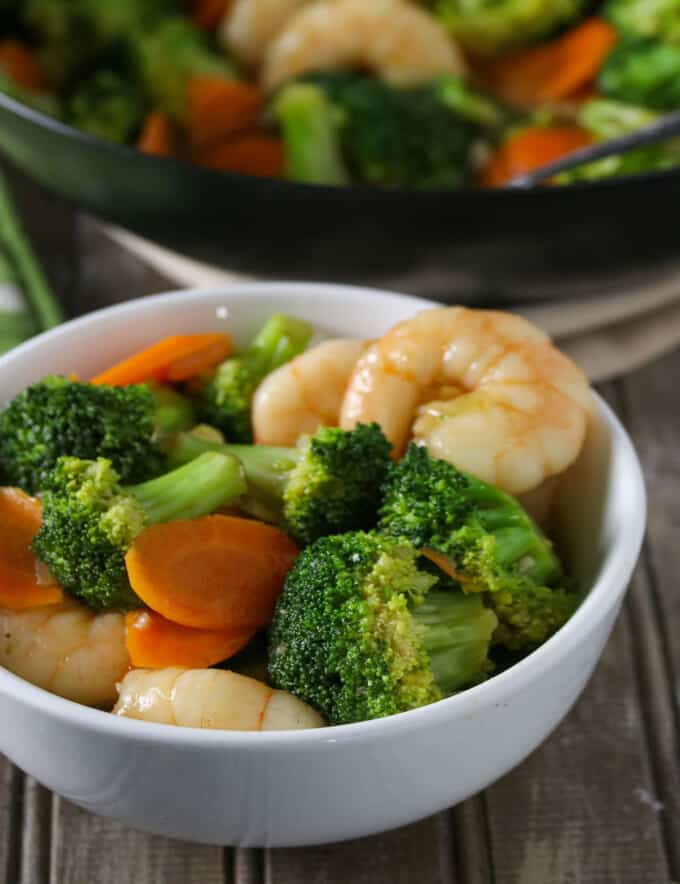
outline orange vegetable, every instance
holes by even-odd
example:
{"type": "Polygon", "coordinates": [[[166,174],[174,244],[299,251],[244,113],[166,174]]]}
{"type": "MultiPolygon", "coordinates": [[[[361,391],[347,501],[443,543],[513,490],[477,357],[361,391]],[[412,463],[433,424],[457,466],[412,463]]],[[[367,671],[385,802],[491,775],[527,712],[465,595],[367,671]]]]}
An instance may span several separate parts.
{"type": "Polygon", "coordinates": [[[535,127],[527,128],[510,137],[495,153],[483,171],[480,184],[490,187],[504,186],[513,176],[529,172],[591,143],[592,139],[588,133],[576,126],[554,126],[552,127],[535,127]]]}
{"type": "Polygon", "coordinates": [[[607,56],[617,42],[617,33],[611,25],[599,18],[589,18],[555,40],[505,57],[491,63],[483,73],[492,89],[503,99],[512,104],[531,107],[545,102],[562,100],[578,94],[594,80],[607,56]]]}
{"type": "Polygon", "coordinates": [[[214,169],[264,177],[279,177],[283,176],[285,160],[283,145],[279,138],[263,134],[251,133],[220,143],[211,145],[195,153],[193,158],[197,163],[214,169]]]}
{"type": "Polygon", "coordinates": [[[173,134],[172,125],[168,117],[160,111],[154,110],[148,114],[144,121],[142,129],[136,145],[137,149],[150,155],[166,157],[173,154],[173,134]]]}
{"type": "Polygon", "coordinates": [[[244,647],[253,635],[253,630],[237,631],[217,631],[188,628],[169,621],[156,612],[144,609],[130,612],[126,615],[126,642],[132,666],[142,668],[160,669],[173,666],[192,668],[207,668],[232,656],[244,647]]]}
{"type": "Polygon", "coordinates": [[[196,25],[206,30],[213,31],[217,29],[223,18],[231,5],[232,0],[192,0],[191,7],[191,18],[196,25]]]}
{"type": "Polygon", "coordinates": [[[263,96],[259,89],[250,83],[234,80],[229,80],[220,76],[200,76],[191,80],[188,87],[188,102],[189,112],[188,134],[190,143],[195,146],[200,146],[216,140],[255,128],[263,105],[263,96]]]}
{"type": "Polygon", "coordinates": [[[155,380],[159,382],[180,382],[196,376],[214,367],[228,356],[232,348],[232,339],[227,333],[180,335],[167,337],[115,365],[91,379],[91,383],[121,386],[155,380]]]}
{"type": "Polygon", "coordinates": [[[252,520],[218,514],[192,520],[180,520],[148,527],[135,538],[126,556],[127,571],[132,587],[146,605],[169,620],[184,626],[210,630],[255,631],[270,622],[276,600],[298,552],[294,543],[277,528],[252,520]]]}
{"type": "Polygon", "coordinates": [[[13,39],[0,40],[0,69],[14,82],[31,91],[39,92],[45,88],[44,78],[35,60],[31,51],[25,44],[13,39]]]}
{"type": "Polygon", "coordinates": [[[0,489],[0,606],[16,610],[58,603],[63,600],[63,591],[32,551],[31,544],[40,527],[41,521],[41,506],[39,501],[16,488],[4,487],[0,489]]]}

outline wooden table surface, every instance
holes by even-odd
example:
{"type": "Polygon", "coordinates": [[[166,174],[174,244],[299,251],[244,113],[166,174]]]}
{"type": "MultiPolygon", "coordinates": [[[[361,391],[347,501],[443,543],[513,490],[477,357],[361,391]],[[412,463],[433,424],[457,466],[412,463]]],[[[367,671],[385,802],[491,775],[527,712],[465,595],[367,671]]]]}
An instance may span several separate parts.
{"type": "MultiPolygon", "coordinates": [[[[680,697],[680,424],[678,406],[680,356],[678,352],[602,390],[629,429],[643,461],[649,496],[649,533],[640,564],[623,611],[600,664],[580,701],[559,728],[527,761],[482,794],[449,811],[397,831],[354,842],[317,848],[261,850],[198,846],[144,834],[91,815],[49,792],[0,757],[0,883],[14,884],[303,884],[588,884],[680,884],[680,757],[678,739],[680,697]]],[[[72,315],[170,287],[166,281],[112,244],[88,220],[14,175],[13,181],[30,235],[55,287],[72,315]]]]}

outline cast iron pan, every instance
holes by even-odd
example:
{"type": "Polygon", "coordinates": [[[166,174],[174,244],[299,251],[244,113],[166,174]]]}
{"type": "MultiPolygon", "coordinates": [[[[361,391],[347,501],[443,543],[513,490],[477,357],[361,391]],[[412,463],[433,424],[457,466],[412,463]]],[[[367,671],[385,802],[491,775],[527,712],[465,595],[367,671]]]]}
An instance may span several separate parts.
{"type": "Polygon", "coordinates": [[[0,151],[50,190],[97,215],[195,258],[261,277],[351,282],[391,287],[448,301],[491,302],[536,300],[617,292],[624,285],[641,284],[680,270],[680,169],[561,188],[542,187],[531,190],[472,190],[416,192],[317,187],[211,171],[179,161],[155,158],[83,133],[29,109],[0,93],[0,151]]]}

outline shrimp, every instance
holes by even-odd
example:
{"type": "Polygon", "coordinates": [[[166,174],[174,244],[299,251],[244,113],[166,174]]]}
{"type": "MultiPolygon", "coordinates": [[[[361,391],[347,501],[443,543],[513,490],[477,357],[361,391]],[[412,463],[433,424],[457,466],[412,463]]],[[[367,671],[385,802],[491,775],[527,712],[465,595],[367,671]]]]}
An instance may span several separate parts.
{"type": "Polygon", "coordinates": [[[464,74],[464,64],[461,52],[445,30],[429,12],[405,0],[322,0],[298,11],[274,40],[265,54],[262,76],[263,86],[271,90],[288,80],[310,71],[350,68],[367,68],[396,86],[409,86],[423,83],[440,74],[464,74]]]}
{"type": "Polygon", "coordinates": [[[261,63],[270,44],[287,22],[302,6],[307,4],[310,0],[235,0],[221,24],[218,36],[220,43],[240,61],[247,66],[254,67],[261,63]]]}
{"type": "Polygon", "coordinates": [[[225,670],[169,668],[155,671],[138,669],[129,672],[119,686],[119,699],[112,712],[116,715],[159,723],[206,729],[251,731],[270,730],[287,730],[322,727],[324,722],[320,715],[308,705],[287,692],[275,690],[252,678],[225,670]]]}
{"type": "Polygon", "coordinates": [[[314,433],[320,426],[337,426],[341,405],[347,384],[355,364],[368,345],[365,341],[350,339],[333,339],[322,342],[268,375],[256,390],[252,407],[252,419],[256,441],[261,444],[286,446],[295,445],[301,435],[314,433]]]}
{"type": "Polygon", "coordinates": [[[33,684],[66,698],[86,705],[110,708],[116,698],[116,684],[130,663],[126,646],[124,618],[120,613],[94,613],[73,599],[68,599],[58,604],[25,610],[0,609],[0,665],[33,684]]]}
{"type": "Polygon", "coordinates": [[[451,307],[426,310],[398,324],[368,349],[355,366],[341,409],[340,425],[347,430],[359,422],[378,421],[399,454],[412,434],[415,442],[426,446],[433,456],[443,459],[515,495],[530,491],[564,470],[579,456],[594,403],[588,382],[579,368],[553,345],[548,336],[523,318],[500,312],[451,307]]]}

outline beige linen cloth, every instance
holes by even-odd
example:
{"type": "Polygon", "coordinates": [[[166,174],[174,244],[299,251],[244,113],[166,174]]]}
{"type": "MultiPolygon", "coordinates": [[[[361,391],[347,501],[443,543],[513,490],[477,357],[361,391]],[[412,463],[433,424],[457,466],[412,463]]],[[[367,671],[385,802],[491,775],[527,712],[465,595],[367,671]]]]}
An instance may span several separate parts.
{"type": "MultiPolygon", "coordinates": [[[[645,285],[631,285],[618,294],[541,305],[517,306],[512,308],[545,329],[565,352],[569,353],[586,372],[593,382],[608,380],[630,372],[680,346],[680,275],[645,285]]],[[[151,243],[118,228],[107,227],[105,232],[121,246],[133,252],[157,270],[181,286],[212,286],[230,282],[254,279],[195,261],[151,243]]]]}

